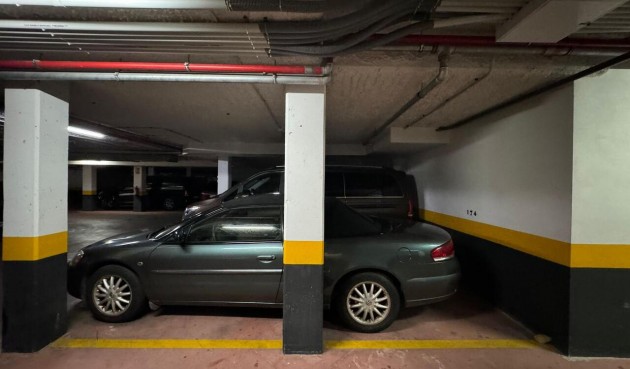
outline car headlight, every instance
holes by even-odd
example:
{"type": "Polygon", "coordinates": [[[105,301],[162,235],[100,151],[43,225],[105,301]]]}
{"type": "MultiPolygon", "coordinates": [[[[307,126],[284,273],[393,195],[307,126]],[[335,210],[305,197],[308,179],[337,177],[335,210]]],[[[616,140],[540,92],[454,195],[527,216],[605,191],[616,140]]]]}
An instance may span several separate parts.
{"type": "Polygon", "coordinates": [[[71,265],[69,266],[75,266],[81,261],[84,256],[84,251],[82,250],[80,250],[72,259],[69,264],[71,265]]]}

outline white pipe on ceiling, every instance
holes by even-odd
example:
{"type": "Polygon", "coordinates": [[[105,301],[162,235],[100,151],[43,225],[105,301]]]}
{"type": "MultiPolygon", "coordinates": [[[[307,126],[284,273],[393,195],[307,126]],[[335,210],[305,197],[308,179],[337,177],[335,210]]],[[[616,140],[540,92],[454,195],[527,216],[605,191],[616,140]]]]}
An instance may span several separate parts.
{"type": "Polygon", "coordinates": [[[324,85],[328,83],[330,79],[330,75],[320,76],[301,76],[279,75],[222,75],[200,74],[167,74],[145,73],[96,73],[74,72],[12,72],[2,71],[0,74],[0,80],[52,80],[75,81],[102,81],[125,82],[207,82],[222,83],[254,83],[275,84],[298,85],[324,85]]]}
{"type": "Polygon", "coordinates": [[[258,25],[253,23],[182,23],[138,22],[88,22],[56,21],[28,20],[0,20],[0,29],[32,29],[39,30],[43,32],[64,31],[83,31],[132,32],[193,32],[197,33],[204,32],[220,34],[224,33],[228,33],[232,34],[236,33],[260,36],[263,35],[258,25]]]}
{"type": "Polygon", "coordinates": [[[135,8],[178,9],[218,9],[227,10],[226,4],[225,0],[0,0],[0,5],[13,5],[20,6],[24,5],[37,6],[72,7],[90,7],[113,8],[135,8]]]}

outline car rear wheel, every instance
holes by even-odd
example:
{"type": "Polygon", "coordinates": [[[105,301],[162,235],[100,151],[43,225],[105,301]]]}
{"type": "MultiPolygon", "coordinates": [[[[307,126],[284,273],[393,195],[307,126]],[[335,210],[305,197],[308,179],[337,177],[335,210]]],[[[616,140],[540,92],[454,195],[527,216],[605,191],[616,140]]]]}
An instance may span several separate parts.
{"type": "Polygon", "coordinates": [[[346,326],[354,330],[365,333],[372,333],[382,331],[391,325],[398,315],[400,308],[400,296],[396,287],[390,279],[382,274],[370,272],[353,275],[342,283],[335,302],[337,312],[346,326]]]}
{"type": "Polygon", "coordinates": [[[95,318],[102,321],[114,323],[130,321],[137,318],[143,313],[147,306],[147,300],[142,289],[140,282],[135,274],[128,269],[117,265],[110,265],[98,269],[88,280],[86,287],[86,301],[95,318]]]}
{"type": "Polygon", "coordinates": [[[168,197],[163,200],[163,209],[166,210],[174,210],[176,207],[176,203],[174,199],[169,197],[168,197]]]}

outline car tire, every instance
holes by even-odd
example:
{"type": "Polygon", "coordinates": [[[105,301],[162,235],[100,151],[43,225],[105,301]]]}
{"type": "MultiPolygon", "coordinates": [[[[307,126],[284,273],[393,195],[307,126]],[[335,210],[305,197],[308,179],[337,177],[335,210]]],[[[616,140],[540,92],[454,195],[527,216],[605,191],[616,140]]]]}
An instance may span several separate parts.
{"type": "Polygon", "coordinates": [[[169,197],[168,197],[163,200],[162,205],[164,210],[169,210],[167,211],[175,210],[176,206],[176,203],[174,199],[169,197]]]}
{"type": "Polygon", "coordinates": [[[100,268],[88,278],[86,285],[86,302],[95,318],[104,322],[117,323],[130,321],[139,317],[147,308],[148,302],[138,278],[133,272],[126,268],[116,265],[108,265],[100,268]]]}
{"type": "Polygon", "coordinates": [[[372,333],[379,332],[389,327],[397,317],[400,310],[401,302],[400,295],[397,288],[391,280],[383,274],[372,272],[364,272],[352,276],[341,283],[335,299],[335,309],[344,324],[353,330],[364,333],[372,333]]]}

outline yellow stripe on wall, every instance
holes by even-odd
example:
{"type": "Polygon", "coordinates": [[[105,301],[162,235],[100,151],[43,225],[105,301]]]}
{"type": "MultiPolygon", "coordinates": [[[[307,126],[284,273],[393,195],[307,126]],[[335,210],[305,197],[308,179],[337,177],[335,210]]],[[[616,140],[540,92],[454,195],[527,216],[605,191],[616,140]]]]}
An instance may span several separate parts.
{"type": "Polygon", "coordinates": [[[324,241],[292,241],[284,240],[284,249],[283,260],[284,264],[295,265],[323,265],[324,261],[324,241]]]}
{"type": "Polygon", "coordinates": [[[572,244],[571,251],[571,267],[576,268],[601,268],[630,269],[630,245],[593,244],[572,244]]]}
{"type": "Polygon", "coordinates": [[[630,268],[630,245],[590,244],[574,244],[487,224],[435,212],[421,209],[420,215],[424,220],[464,233],[480,238],[562,265],[574,268],[630,268]]]}
{"type": "Polygon", "coordinates": [[[427,221],[461,232],[496,243],[506,246],[510,248],[554,262],[566,266],[570,266],[570,244],[565,242],[555,240],[522,232],[456,217],[425,210],[420,215],[427,221]]]}
{"type": "Polygon", "coordinates": [[[68,233],[66,231],[48,235],[33,237],[3,237],[3,244],[2,261],[35,261],[67,252],[68,237],[68,233]]]}

